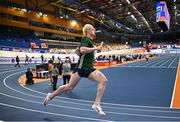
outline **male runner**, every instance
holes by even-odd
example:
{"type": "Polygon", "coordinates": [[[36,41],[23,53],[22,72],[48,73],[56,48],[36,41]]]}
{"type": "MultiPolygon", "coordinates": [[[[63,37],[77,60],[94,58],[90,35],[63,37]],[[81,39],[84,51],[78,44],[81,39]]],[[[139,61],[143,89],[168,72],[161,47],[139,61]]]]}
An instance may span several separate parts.
{"type": "Polygon", "coordinates": [[[57,90],[52,93],[48,93],[43,103],[44,103],[45,107],[51,99],[52,100],[56,95],[61,94],[65,92],[73,90],[73,89],[77,84],[80,81],[81,77],[84,77],[94,81],[96,81],[98,82],[97,91],[96,97],[93,106],[92,104],[92,109],[96,111],[99,115],[105,115],[105,114],[102,110],[100,105],[103,94],[106,86],[107,80],[107,79],[102,72],[93,68],[94,52],[96,50],[101,50],[103,44],[99,45],[101,46],[94,47],[92,42],[96,35],[95,33],[95,29],[92,25],[88,24],[86,24],[83,28],[83,32],[85,36],[83,37],[82,38],[80,45],[80,52],[81,54],[78,62],[77,67],[73,73],[68,84],[60,86],[57,90]]]}

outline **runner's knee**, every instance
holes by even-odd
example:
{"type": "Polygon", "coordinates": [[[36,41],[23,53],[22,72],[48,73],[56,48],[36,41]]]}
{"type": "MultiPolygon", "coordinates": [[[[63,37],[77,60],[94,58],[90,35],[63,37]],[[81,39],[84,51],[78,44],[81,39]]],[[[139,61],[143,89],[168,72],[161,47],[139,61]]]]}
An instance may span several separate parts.
{"type": "Polygon", "coordinates": [[[67,90],[70,91],[72,91],[74,88],[75,87],[69,84],[67,86],[67,90]]]}
{"type": "Polygon", "coordinates": [[[107,83],[107,79],[104,79],[100,81],[100,84],[105,86],[107,83]]]}

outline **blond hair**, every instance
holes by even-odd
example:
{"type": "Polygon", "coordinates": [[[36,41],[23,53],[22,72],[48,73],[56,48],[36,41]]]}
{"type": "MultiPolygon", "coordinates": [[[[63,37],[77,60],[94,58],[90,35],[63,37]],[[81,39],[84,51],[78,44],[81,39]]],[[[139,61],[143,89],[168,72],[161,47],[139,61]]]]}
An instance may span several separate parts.
{"type": "Polygon", "coordinates": [[[85,26],[84,24],[83,30],[83,34],[86,35],[87,34],[87,30],[90,29],[96,29],[90,24],[86,24],[85,26]]]}

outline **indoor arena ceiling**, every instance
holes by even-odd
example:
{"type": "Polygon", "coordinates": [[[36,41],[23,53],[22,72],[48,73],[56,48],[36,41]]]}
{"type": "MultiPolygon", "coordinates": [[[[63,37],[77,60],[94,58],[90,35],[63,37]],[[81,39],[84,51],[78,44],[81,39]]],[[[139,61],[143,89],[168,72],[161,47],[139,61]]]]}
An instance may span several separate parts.
{"type": "MultiPolygon", "coordinates": [[[[156,11],[155,13],[156,8],[155,7],[157,0],[46,0],[51,4],[67,10],[69,15],[73,17],[78,17],[82,19],[86,17],[87,17],[93,20],[97,26],[105,30],[111,30],[120,32],[139,33],[145,33],[150,34],[154,33],[161,32],[161,30],[159,26],[156,22],[156,11]]],[[[174,3],[175,0],[167,0],[168,7],[170,15],[171,15],[171,28],[176,29],[180,29],[180,22],[179,24],[180,16],[180,1],[178,0],[176,2],[176,8],[174,8],[175,4],[174,3]]]]}
{"type": "MultiPolygon", "coordinates": [[[[147,34],[151,34],[161,32],[161,28],[159,26],[156,22],[156,2],[160,0],[25,0],[22,2],[27,3],[34,3],[34,5],[37,10],[40,10],[47,6],[54,7],[56,11],[54,11],[55,16],[56,15],[62,15],[63,18],[70,19],[74,19],[84,24],[88,22],[93,22],[98,29],[99,30],[101,30],[105,32],[111,32],[109,31],[116,32],[124,33],[147,34]],[[43,4],[39,5],[37,4],[41,2],[43,2],[43,4]]],[[[165,0],[167,3],[169,11],[171,18],[171,30],[176,30],[180,29],[180,0],[165,0]]],[[[4,5],[5,1],[11,2],[15,2],[12,0],[1,0],[2,5],[3,3],[4,5]]],[[[28,7],[26,4],[26,8],[28,7]]]]}

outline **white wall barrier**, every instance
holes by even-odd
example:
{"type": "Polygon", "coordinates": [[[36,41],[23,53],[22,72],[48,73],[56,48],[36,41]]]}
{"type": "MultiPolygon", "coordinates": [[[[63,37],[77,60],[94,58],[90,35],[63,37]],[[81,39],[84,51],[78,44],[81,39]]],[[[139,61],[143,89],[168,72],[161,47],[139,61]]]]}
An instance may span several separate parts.
{"type": "Polygon", "coordinates": [[[145,48],[130,48],[132,49],[127,49],[115,50],[104,52],[97,53],[96,56],[103,55],[119,55],[124,54],[122,55],[126,54],[124,55],[129,54],[133,54],[137,53],[146,52],[145,48]]]}
{"type": "Polygon", "coordinates": [[[25,63],[25,60],[26,54],[29,58],[29,62],[32,63],[41,63],[41,56],[42,54],[44,58],[44,62],[47,63],[49,59],[53,58],[51,57],[53,56],[55,57],[55,61],[56,61],[58,57],[62,59],[63,61],[66,57],[70,57],[70,58],[72,61],[74,56],[75,62],[77,62],[79,57],[75,54],[59,54],[43,53],[35,53],[21,52],[5,51],[0,50],[0,64],[11,64],[16,63],[15,60],[16,56],[19,56],[20,60],[20,63],[25,63]]]}
{"type": "MultiPolygon", "coordinates": [[[[63,61],[66,57],[70,57],[70,58],[72,62],[74,57],[75,61],[74,61],[76,64],[79,58],[76,54],[60,54],[44,53],[37,53],[21,52],[5,51],[0,50],[0,64],[12,64],[16,63],[15,60],[16,56],[19,56],[20,60],[20,63],[25,63],[25,60],[26,54],[29,58],[29,62],[32,63],[41,63],[41,55],[45,56],[44,57],[44,62],[47,63],[49,59],[53,56],[55,57],[55,62],[59,56],[63,61]],[[35,58],[32,58],[33,57],[35,58]]],[[[143,48],[135,48],[131,49],[127,49],[117,50],[105,52],[96,53],[95,55],[96,57],[100,55],[108,55],[131,54],[145,53],[143,48]]],[[[164,50],[160,49],[154,49],[149,53],[159,54],[166,53],[168,51],[168,53],[176,53],[180,54],[180,49],[167,49],[166,48],[166,52],[164,50]]]]}
{"type": "MultiPolygon", "coordinates": [[[[0,57],[0,64],[15,64],[16,63],[15,58],[16,57],[0,57]]],[[[29,63],[41,63],[41,59],[39,58],[30,58],[29,61],[29,63]]],[[[18,63],[25,63],[25,58],[20,58],[20,62],[18,63]]],[[[48,61],[46,58],[44,62],[46,63],[48,61]]]]}
{"type": "MultiPolygon", "coordinates": [[[[20,59],[20,63],[25,63],[25,59],[26,55],[29,57],[29,62],[32,63],[41,63],[41,56],[42,54],[44,58],[44,62],[47,63],[49,59],[53,56],[55,57],[55,61],[56,61],[58,57],[62,59],[62,60],[66,58],[66,57],[70,57],[70,58],[72,62],[74,56],[75,62],[74,60],[75,64],[78,60],[80,58],[75,54],[60,54],[44,53],[37,53],[21,52],[5,51],[0,50],[0,64],[9,64],[16,63],[15,59],[18,55],[20,59]],[[35,58],[32,58],[33,57],[35,58]]],[[[95,56],[96,57],[100,55],[108,55],[125,54],[129,54],[136,53],[140,51],[141,53],[142,48],[135,48],[133,49],[127,49],[117,50],[105,52],[96,53],[95,56]]]]}

